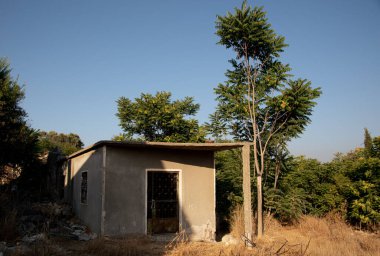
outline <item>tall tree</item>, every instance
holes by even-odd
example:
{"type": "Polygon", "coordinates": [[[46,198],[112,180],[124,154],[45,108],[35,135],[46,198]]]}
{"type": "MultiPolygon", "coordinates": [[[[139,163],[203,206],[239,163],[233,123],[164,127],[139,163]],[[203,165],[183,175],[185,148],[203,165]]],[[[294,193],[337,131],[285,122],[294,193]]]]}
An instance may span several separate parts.
{"type": "Polygon", "coordinates": [[[123,138],[134,139],[137,135],[141,140],[152,141],[177,142],[197,142],[204,141],[204,134],[201,127],[198,124],[197,120],[188,117],[195,115],[199,109],[199,104],[193,103],[193,98],[187,96],[182,100],[171,101],[171,93],[167,92],[157,92],[156,95],[146,94],[141,94],[141,98],[135,98],[135,101],[122,97],[117,100],[118,108],[118,112],[116,115],[120,121],[120,125],[125,132],[125,136],[119,136],[116,138],[123,138]]]}
{"type": "Polygon", "coordinates": [[[364,128],[364,151],[365,155],[367,158],[373,156],[373,142],[370,134],[367,128],[364,128]]]}
{"type": "Polygon", "coordinates": [[[6,167],[25,167],[32,162],[35,158],[37,150],[36,146],[37,140],[37,135],[36,131],[29,127],[26,120],[27,115],[23,108],[19,105],[24,98],[24,91],[17,81],[11,77],[11,69],[6,59],[0,57],[0,176],[6,167]]]}
{"type": "Polygon", "coordinates": [[[216,23],[217,34],[220,38],[219,43],[227,48],[231,48],[236,54],[236,58],[230,61],[234,68],[226,73],[228,80],[225,84],[220,84],[216,90],[217,98],[219,102],[217,110],[231,129],[231,133],[236,139],[253,141],[253,158],[257,181],[257,196],[258,226],[257,234],[260,238],[263,232],[262,209],[262,178],[265,168],[265,157],[271,140],[277,136],[294,137],[301,133],[310,121],[309,117],[315,104],[315,100],[321,93],[319,88],[313,89],[310,82],[304,79],[290,80],[289,75],[290,68],[279,60],[280,54],[286,46],[284,37],[276,34],[268,22],[263,8],[250,8],[245,1],[240,9],[236,8],[233,14],[228,12],[226,16],[218,16],[216,23]]]}

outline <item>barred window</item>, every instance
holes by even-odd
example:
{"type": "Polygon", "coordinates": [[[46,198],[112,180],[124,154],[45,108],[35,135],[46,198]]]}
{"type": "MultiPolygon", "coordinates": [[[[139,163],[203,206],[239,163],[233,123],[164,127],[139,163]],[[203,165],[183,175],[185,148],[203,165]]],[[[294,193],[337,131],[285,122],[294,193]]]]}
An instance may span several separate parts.
{"type": "Polygon", "coordinates": [[[83,204],[87,204],[87,190],[88,186],[87,171],[83,171],[81,174],[81,203],[83,204]]]}

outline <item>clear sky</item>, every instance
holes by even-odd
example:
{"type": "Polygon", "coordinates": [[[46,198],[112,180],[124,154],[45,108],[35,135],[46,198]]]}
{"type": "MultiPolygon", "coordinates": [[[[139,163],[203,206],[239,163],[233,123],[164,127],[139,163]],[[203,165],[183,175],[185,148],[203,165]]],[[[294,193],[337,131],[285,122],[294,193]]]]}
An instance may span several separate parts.
{"type": "MultiPolygon", "coordinates": [[[[18,78],[20,83],[25,85],[26,95],[23,106],[28,113],[31,126],[40,130],[78,133],[87,146],[101,139],[108,139],[122,131],[118,125],[116,100],[121,96],[132,98],[138,97],[142,93],[153,93],[164,90],[172,92],[175,99],[191,96],[202,106],[197,116],[201,123],[208,121],[208,115],[214,111],[216,105],[213,89],[221,82],[225,81],[224,72],[233,53],[216,43],[215,26],[216,15],[223,15],[241,5],[241,1],[223,0],[159,1],[155,0],[137,1],[53,0],[0,0],[0,57],[7,57],[13,69],[13,76],[18,78]]],[[[284,36],[289,46],[283,55],[282,61],[290,64],[296,77],[306,78],[312,81],[313,86],[321,86],[323,93],[312,116],[312,122],[301,137],[291,142],[290,149],[294,155],[304,155],[326,161],[330,160],[336,152],[345,152],[363,145],[363,130],[366,126],[373,136],[380,136],[380,0],[278,0],[252,1],[248,4],[263,6],[275,31],[284,36]]]]}

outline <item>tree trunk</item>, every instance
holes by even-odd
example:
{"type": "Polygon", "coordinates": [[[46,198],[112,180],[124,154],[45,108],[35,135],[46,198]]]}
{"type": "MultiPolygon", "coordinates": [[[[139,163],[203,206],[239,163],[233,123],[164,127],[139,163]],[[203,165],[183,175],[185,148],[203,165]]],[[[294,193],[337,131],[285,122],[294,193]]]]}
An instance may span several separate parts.
{"type": "Polygon", "coordinates": [[[262,175],[259,175],[258,173],[257,178],[257,218],[257,237],[260,238],[262,237],[263,233],[263,218],[262,201],[263,203],[262,196],[262,175]]]}
{"type": "Polygon", "coordinates": [[[275,173],[274,188],[275,189],[276,189],[278,180],[280,174],[281,168],[281,164],[280,160],[276,160],[275,173]]]}

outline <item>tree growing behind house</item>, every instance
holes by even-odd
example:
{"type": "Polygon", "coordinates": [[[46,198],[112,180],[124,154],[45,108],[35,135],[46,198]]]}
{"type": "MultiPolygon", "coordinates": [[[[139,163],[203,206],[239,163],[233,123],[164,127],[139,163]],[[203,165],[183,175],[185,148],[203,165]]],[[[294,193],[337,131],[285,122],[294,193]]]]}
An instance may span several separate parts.
{"type": "Polygon", "coordinates": [[[186,97],[181,100],[171,100],[171,92],[158,92],[154,95],[147,93],[142,93],[140,97],[133,100],[121,96],[117,101],[118,111],[116,115],[119,119],[119,124],[124,133],[113,138],[116,140],[135,140],[150,141],[173,142],[203,142],[205,135],[201,126],[199,126],[198,121],[192,117],[196,114],[199,109],[199,104],[194,103],[192,97],[186,97]]]}
{"type": "Polygon", "coordinates": [[[62,153],[67,156],[81,149],[84,145],[79,136],[79,135],[71,133],[67,134],[62,133],[58,133],[54,131],[44,132],[46,131],[40,131],[38,134],[39,140],[38,144],[40,152],[43,153],[57,149],[62,153]]]}
{"type": "Polygon", "coordinates": [[[302,132],[310,121],[310,117],[313,108],[316,104],[315,100],[320,96],[321,92],[320,88],[312,89],[310,80],[302,79],[291,80],[289,73],[290,69],[289,65],[281,63],[280,56],[286,46],[284,37],[276,34],[268,21],[262,8],[250,8],[245,1],[240,9],[236,8],[234,13],[229,12],[224,16],[218,16],[216,23],[216,33],[220,39],[218,43],[232,49],[237,56],[230,61],[233,69],[226,71],[227,83],[219,84],[215,91],[217,95],[218,104],[216,112],[227,128],[235,139],[254,142],[252,152],[254,169],[256,173],[257,199],[258,237],[262,235],[263,230],[262,215],[262,178],[266,170],[265,163],[270,146],[275,147],[274,142],[282,145],[302,132]]]}

